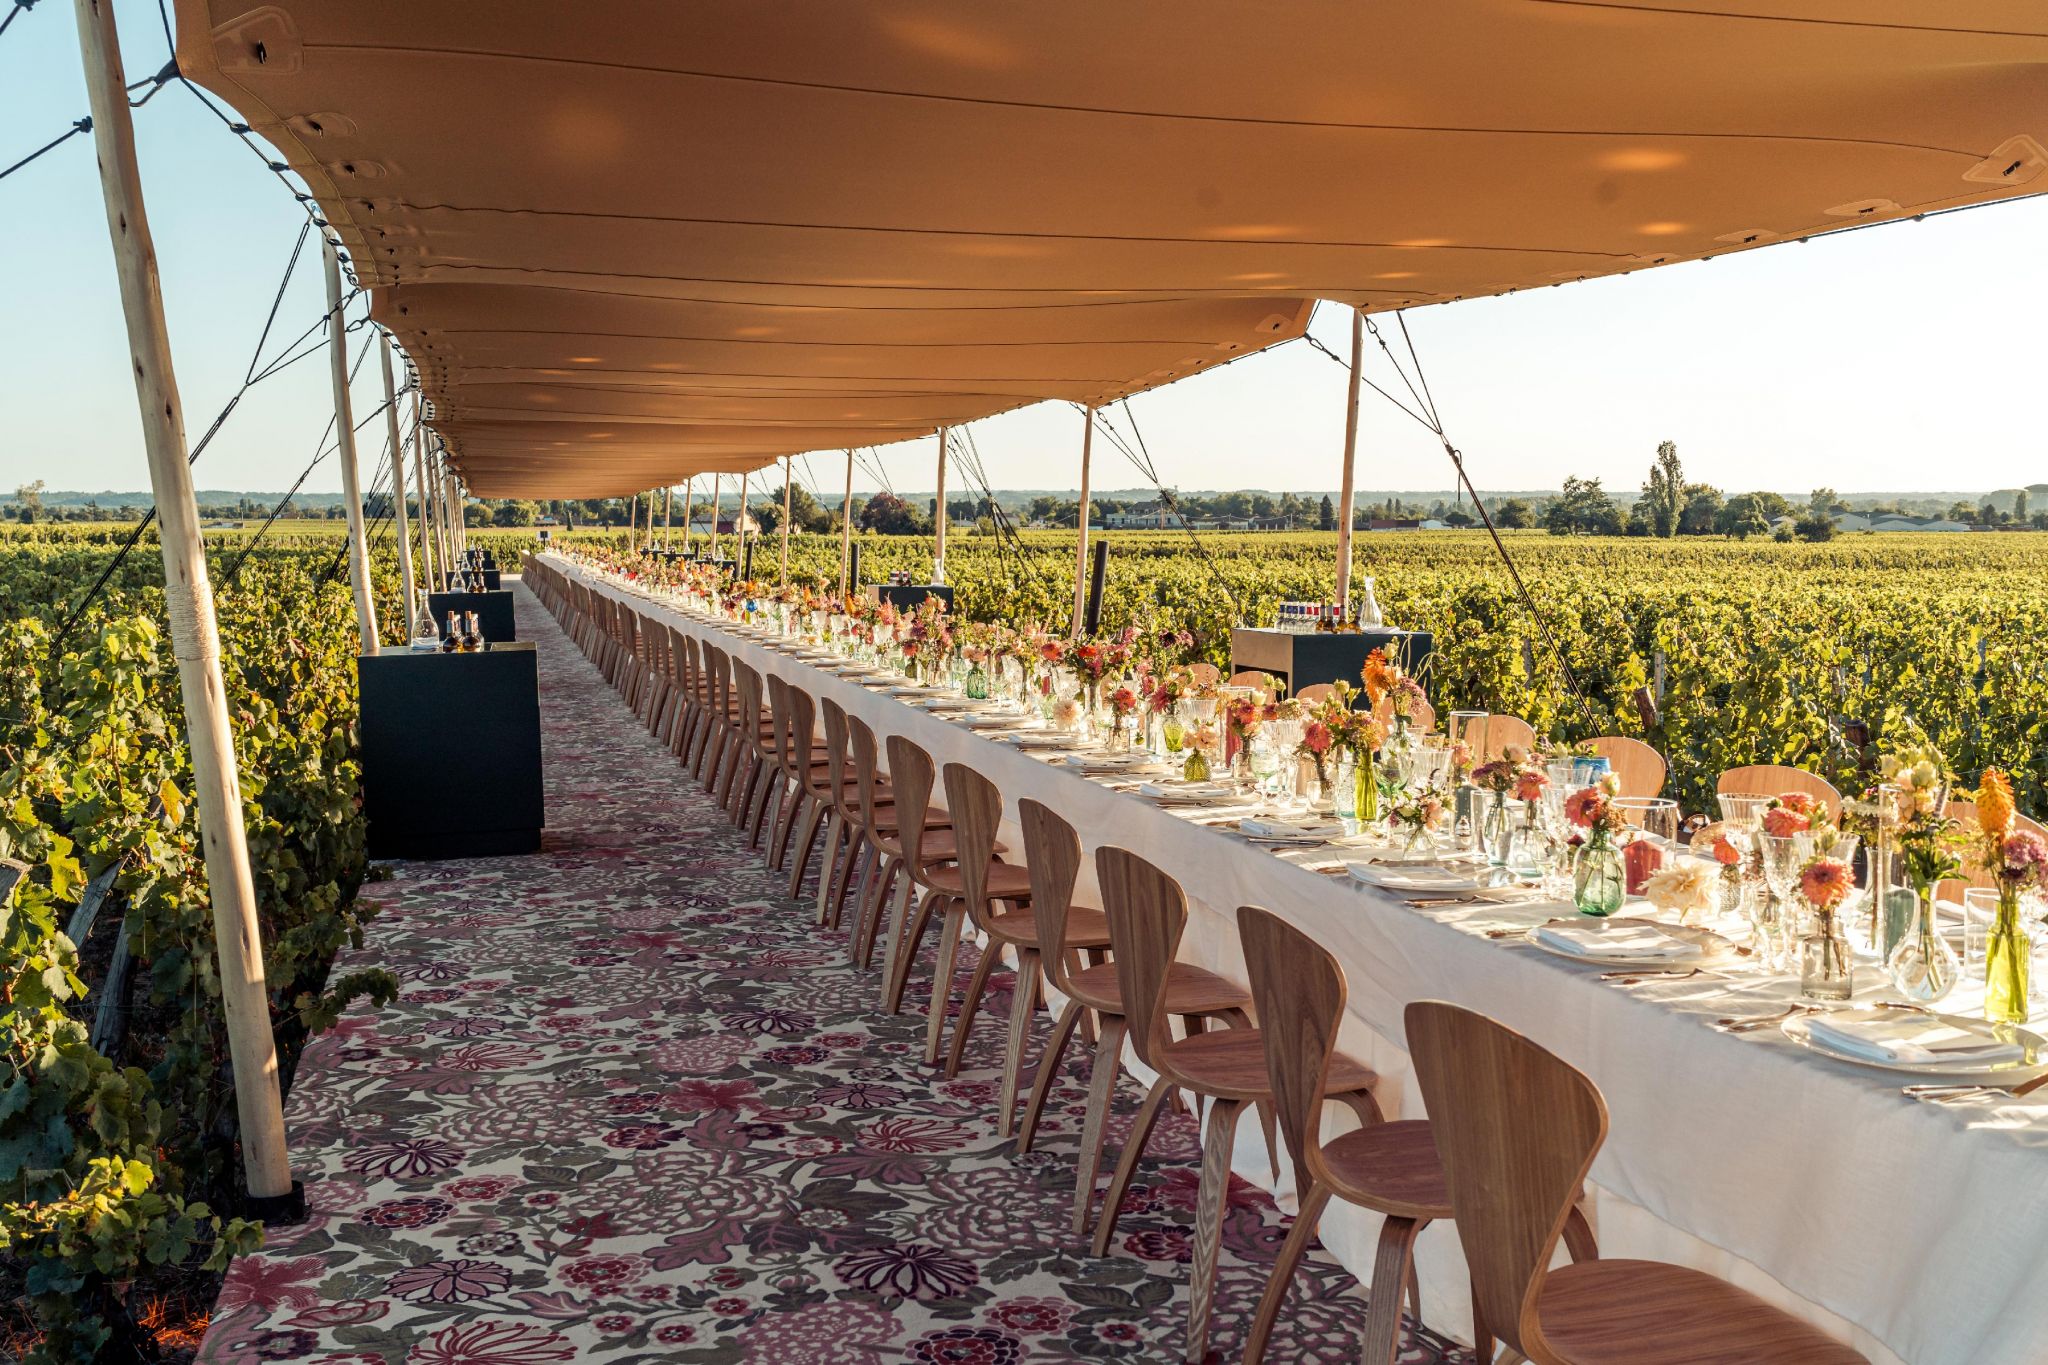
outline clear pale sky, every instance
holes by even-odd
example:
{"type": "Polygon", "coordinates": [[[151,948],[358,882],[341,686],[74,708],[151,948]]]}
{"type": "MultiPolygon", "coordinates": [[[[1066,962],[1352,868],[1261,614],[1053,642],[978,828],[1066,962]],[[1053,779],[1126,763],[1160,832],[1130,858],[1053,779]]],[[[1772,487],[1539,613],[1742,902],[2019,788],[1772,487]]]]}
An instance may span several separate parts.
{"type": "MultiPolygon", "coordinates": [[[[1733,491],[1981,490],[2048,480],[2048,444],[2034,406],[2043,386],[2043,319],[2048,300],[2048,200],[2036,200],[1525,294],[1419,309],[1409,319],[1441,412],[1481,488],[1553,488],[1568,474],[1603,476],[1612,489],[1636,488],[1660,439],[1677,441],[1689,475],[1733,491]]],[[[58,488],[134,490],[148,485],[91,139],[81,136],[0,183],[0,493],[37,477],[58,488]]],[[[302,215],[275,178],[184,89],[172,86],[136,113],[140,157],[192,440],[239,384],[302,215]]],[[[1343,371],[1299,341],[1132,402],[1163,479],[1182,488],[1334,488],[1342,427],[1343,371]]],[[[201,488],[281,490],[309,460],[331,405],[324,359],[313,358],[254,390],[194,470],[201,488]]],[[[48,0],[0,36],[0,166],[46,142],[87,110],[70,5],[48,0]]],[[[1067,406],[1043,404],[973,428],[996,487],[1071,487],[1075,482],[1081,418],[1067,406]]],[[[1451,485],[1446,461],[1428,434],[1367,393],[1358,478],[1361,488],[1440,489],[1451,485]]],[[[129,79],[153,74],[168,55],[154,4],[118,0],[129,79]]],[[[316,251],[308,251],[284,299],[276,341],[298,334],[323,308],[316,251]]],[[[884,448],[890,484],[904,491],[931,487],[933,441],[884,448]]],[[[1131,488],[1142,481],[1120,455],[1097,443],[1095,486],[1131,488]]],[[[1342,311],[1325,306],[1313,330],[1341,354],[1349,342],[1342,311]]],[[[379,400],[374,361],[358,380],[359,414],[379,400]]],[[[811,456],[818,481],[837,487],[842,456],[811,456]]],[[[311,492],[340,487],[331,457],[306,484],[311,492]]]]}

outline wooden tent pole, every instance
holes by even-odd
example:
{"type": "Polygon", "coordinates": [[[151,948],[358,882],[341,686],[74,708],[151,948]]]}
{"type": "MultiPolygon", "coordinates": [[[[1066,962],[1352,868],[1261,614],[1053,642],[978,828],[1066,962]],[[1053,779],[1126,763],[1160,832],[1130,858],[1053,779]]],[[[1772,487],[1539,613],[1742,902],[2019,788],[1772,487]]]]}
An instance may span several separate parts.
{"type": "Polygon", "coordinates": [[[1084,409],[1085,424],[1080,473],[1077,549],[1074,604],[1070,635],[1078,638],[1082,628],[1087,590],[1090,505],[1090,470],[1095,407],[1087,405],[1084,409]]]}
{"type": "Polygon", "coordinates": [[[1348,619],[1352,556],[1355,486],[1355,460],[1360,409],[1363,344],[1363,312],[1354,305],[1352,312],[1350,363],[1339,505],[1337,511],[1337,556],[1335,582],[1335,600],[1341,618],[1348,619]]]}
{"type": "Polygon", "coordinates": [[[668,485],[664,487],[663,512],[663,532],[662,549],[665,554],[671,549],[672,516],[673,506],[673,486],[668,485]]]}
{"type": "Polygon", "coordinates": [[[145,210],[113,6],[94,0],[76,0],[74,5],[106,212],[115,257],[160,535],[172,650],[178,671],[214,929],[247,1189],[258,1200],[287,1200],[293,1195],[255,891],[249,859],[216,616],[191,478],[182,412],[162,306],[157,263],[145,210]]]}
{"type": "Polygon", "coordinates": [[[737,574],[745,572],[745,554],[749,527],[748,514],[748,499],[750,472],[743,471],[740,492],[738,517],[736,521],[737,548],[734,557],[737,574]]]}
{"type": "Polygon", "coordinates": [[[372,596],[350,394],[346,327],[342,305],[342,280],[338,253],[332,239],[322,236],[329,317],[330,365],[334,398],[338,452],[348,525],[350,569],[361,635],[361,653],[373,656],[379,652],[378,628],[372,596]]]}
{"type": "Polygon", "coordinates": [[[938,431],[939,446],[936,471],[936,487],[934,511],[935,542],[932,582],[941,585],[945,584],[945,546],[947,525],[946,486],[948,428],[942,425],[938,431]]]}
{"type": "Polygon", "coordinates": [[[721,498],[720,483],[720,475],[714,473],[711,496],[709,557],[716,561],[718,552],[718,530],[719,506],[721,498]]]}
{"type": "Polygon", "coordinates": [[[790,526],[792,505],[792,478],[791,457],[785,456],[783,461],[785,480],[781,527],[779,586],[786,587],[788,583],[789,565],[790,526]]]}
{"type": "Polygon", "coordinates": [[[426,439],[423,421],[423,405],[417,389],[414,394],[415,421],[413,426],[412,449],[414,480],[419,490],[419,545],[421,569],[431,592],[443,581],[438,576],[430,531],[432,516],[429,483],[426,476],[425,451],[426,439]]]}
{"type": "Polygon", "coordinates": [[[395,536],[404,608],[403,615],[408,643],[417,635],[415,588],[403,450],[392,364],[390,335],[380,331],[379,351],[388,439],[391,451],[392,492],[395,520],[395,536]]]}
{"type": "Polygon", "coordinates": [[[842,546],[839,595],[843,606],[849,601],[849,586],[853,492],[852,488],[854,461],[853,449],[849,447],[847,451],[845,490],[842,517],[842,546]]]}
{"type": "Polygon", "coordinates": [[[690,553],[693,521],[694,475],[686,479],[685,492],[683,550],[686,556],[690,553]]]}

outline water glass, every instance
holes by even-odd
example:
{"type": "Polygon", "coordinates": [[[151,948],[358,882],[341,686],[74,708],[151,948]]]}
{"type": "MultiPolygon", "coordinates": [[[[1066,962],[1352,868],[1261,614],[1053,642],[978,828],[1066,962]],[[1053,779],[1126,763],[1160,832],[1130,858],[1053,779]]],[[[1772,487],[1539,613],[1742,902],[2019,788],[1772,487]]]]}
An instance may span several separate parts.
{"type": "Polygon", "coordinates": [[[1968,888],[1963,893],[1962,975],[1966,979],[1984,979],[1986,946],[1990,930],[1996,919],[1998,908],[1998,891],[1993,888],[1968,888]]]}

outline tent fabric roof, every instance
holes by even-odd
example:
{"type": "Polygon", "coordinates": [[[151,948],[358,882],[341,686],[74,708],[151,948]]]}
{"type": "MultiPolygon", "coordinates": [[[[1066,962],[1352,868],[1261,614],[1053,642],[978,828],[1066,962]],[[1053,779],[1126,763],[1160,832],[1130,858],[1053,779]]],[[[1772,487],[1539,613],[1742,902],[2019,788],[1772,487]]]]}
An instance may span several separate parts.
{"type": "Polygon", "coordinates": [[[1382,310],[1559,284],[2048,188],[2048,15],[2029,0],[1717,0],[1711,10],[1670,0],[1434,0],[1428,4],[1214,0],[1104,6],[1091,0],[866,0],[609,0],[570,8],[537,0],[178,1],[180,68],[230,102],[303,175],[421,375],[438,426],[477,492],[621,492],[667,481],[714,460],[901,439],[1040,399],[1111,400],[1299,335],[1318,297],[1382,310]],[[611,447],[577,424],[648,429],[611,447]]]}

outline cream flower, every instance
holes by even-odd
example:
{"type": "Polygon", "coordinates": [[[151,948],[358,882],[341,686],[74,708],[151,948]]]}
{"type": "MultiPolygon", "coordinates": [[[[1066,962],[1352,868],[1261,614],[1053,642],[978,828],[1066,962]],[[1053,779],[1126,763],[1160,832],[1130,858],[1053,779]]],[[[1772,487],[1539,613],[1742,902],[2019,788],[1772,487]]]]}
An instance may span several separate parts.
{"type": "Polygon", "coordinates": [[[1678,914],[1681,922],[1712,909],[1718,897],[1719,870],[1713,864],[1697,859],[1683,859],[1653,874],[1644,886],[1645,897],[1659,909],[1678,914]]]}

